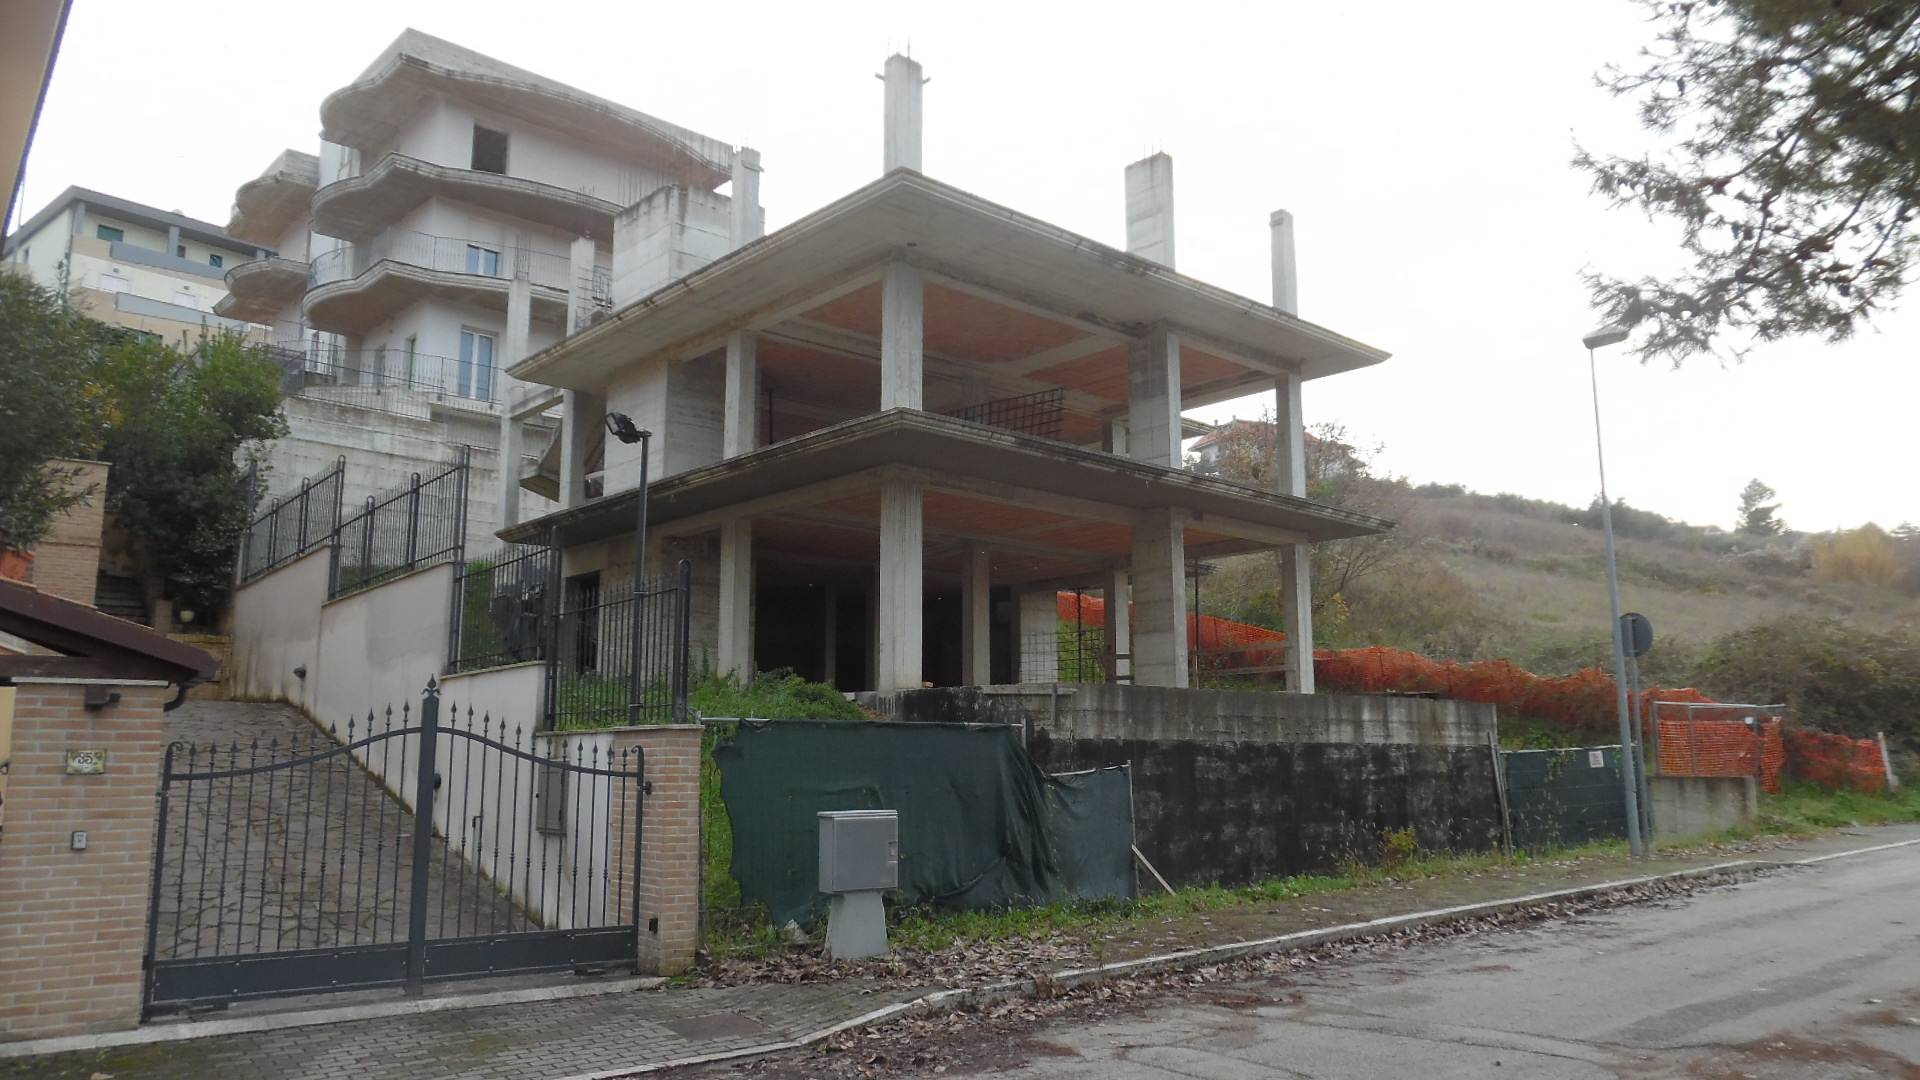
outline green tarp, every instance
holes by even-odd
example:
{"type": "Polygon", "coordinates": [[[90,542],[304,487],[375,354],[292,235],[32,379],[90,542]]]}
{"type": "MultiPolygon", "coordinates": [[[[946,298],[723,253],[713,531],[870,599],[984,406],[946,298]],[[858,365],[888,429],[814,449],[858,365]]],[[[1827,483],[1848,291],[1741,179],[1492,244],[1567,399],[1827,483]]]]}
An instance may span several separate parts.
{"type": "Polygon", "coordinates": [[[812,926],[826,905],[817,888],[817,813],[830,810],[891,809],[900,813],[898,902],[956,909],[996,908],[1019,904],[1135,896],[1130,785],[1124,768],[1049,778],[1025,754],[1013,729],[915,723],[779,721],[740,724],[732,739],[714,750],[733,835],[732,872],[747,903],[763,903],[777,926],[791,919],[812,926]]]}
{"type": "Polygon", "coordinates": [[[1594,841],[1624,838],[1626,824],[1619,746],[1531,751],[1507,751],[1502,754],[1515,846],[1528,850],[1578,845],[1594,841]]]}

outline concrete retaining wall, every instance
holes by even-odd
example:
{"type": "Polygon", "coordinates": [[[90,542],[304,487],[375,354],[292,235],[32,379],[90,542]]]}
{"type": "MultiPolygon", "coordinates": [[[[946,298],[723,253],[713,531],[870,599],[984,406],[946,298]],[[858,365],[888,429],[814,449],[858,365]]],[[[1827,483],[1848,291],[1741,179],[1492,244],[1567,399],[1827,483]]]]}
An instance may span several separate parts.
{"type": "Polygon", "coordinates": [[[324,547],[273,570],[235,591],[232,602],[232,648],[228,668],[229,695],[238,700],[282,701],[314,713],[313,689],[317,686],[320,646],[320,609],[327,599],[331,551],[324,547]],[[296,667],[307,669],[305,680],[294,674],[296,667]]]}
{"type": "Polygon", "coordinates": [[[308,617],[317,618],[320,644],[319,671],[309,675],[311,713],[323,723],[343,725],[350,715],[364,720],[368,712],[410,702],[417,708],[429,678],[438,678],[447,663],[451,591],[455,567],[441,563],[325,603],[308,617]]]}
{"type": "Polygon", "coordinates": [[[1149,860],[1174,883],[1238,883],[1330,867],[1345,857],[1376,858],[1386,832],[1412,827],[1422,850],[1488,850],[1498,842],[1501,828],[1489,738],[1496,728],[1494,707],[1442,700],[1354,695],[1307,695],[1103,685],[1025,686],[908,691],[862,697],[869,706],[900,720],[1019,724],[1028,730],[1028,750],[1038,765],[1051,773],[1130,763],[1133,770],[1137,843],[1149,860]]]}
{"type": "Polygon", "coordinates": [[[1758,813],[1759,794],[1757,781],[1752,777],[1704,777],[1648,776],[1653,819],[1657,837],[1679,838],[1727,829],[1753,821],[1758,813]]]}

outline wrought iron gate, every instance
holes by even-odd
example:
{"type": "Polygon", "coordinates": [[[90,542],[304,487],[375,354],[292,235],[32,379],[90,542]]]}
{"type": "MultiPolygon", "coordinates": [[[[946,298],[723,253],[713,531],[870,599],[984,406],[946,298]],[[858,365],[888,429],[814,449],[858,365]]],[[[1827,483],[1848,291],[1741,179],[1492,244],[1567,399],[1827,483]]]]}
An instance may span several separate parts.
{"type": "Polygon", "coordinates": [[[430,681],[417,714],[407,705],[303,741],[168,747],[162,772],[145,967],[146,1010],[283,995],[402,986],[417,995],[426,982],[553,970],[593,971],[632,965],[637,960],[638,876],[644,757],[638,746],[615,751],[607,734],[560,735],[513,730],[454,702],[443,724],[438,686],[430,681]]]}

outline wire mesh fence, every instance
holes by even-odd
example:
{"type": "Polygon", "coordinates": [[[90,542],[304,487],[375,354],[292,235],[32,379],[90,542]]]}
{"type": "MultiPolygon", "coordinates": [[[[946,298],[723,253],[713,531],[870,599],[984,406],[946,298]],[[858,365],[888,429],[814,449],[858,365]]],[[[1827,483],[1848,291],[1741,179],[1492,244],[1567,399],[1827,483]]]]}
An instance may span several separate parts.
{"type": "Polygon", "coordinates": [[[544,544],[507,544],[495,552],[459,564],[452,598],[454,638],[449,654],[450,672],[469,671],[543,659],[545,655],[543,629],[551,577],[557,561],[553,549],[544,544]]]}
{"type": "Polygon", "coordinates": [[[239,546],[237,578],[242,582],[252,580],[332,540],[340,525],[346,460],[343,456],[327,471],[301,480],[298,491],[272,499],[267,509],[248,524],[239,546]]]}
{"type": "Polygon", "coordinates": [[[380,495],[369,495],[362,509],[338,525],[338,550],[328,595],[336,597],[442,561],[462,562],[464,550],[470,451],[463,446],[460,461],[425,479],[416,472],[409,483],[380,495]]]}
{"type": "Polygon", "coordinates": [[[1053,389],[1022,395],[996,399],[946,412],[947,416],[1006,430],[1048,439],[1059,439],[1065,410],[1063,389],[1053,389]]]}
{"type": "Polygon", "coordinates": [[[1053,632],[1028,633],[1021,636],[1017,664],[1017,680],[1024,683],[1098,683],[1110,681],[1116,658],[1108,655],[1104,627],[1062,621],[1053,632]]]}

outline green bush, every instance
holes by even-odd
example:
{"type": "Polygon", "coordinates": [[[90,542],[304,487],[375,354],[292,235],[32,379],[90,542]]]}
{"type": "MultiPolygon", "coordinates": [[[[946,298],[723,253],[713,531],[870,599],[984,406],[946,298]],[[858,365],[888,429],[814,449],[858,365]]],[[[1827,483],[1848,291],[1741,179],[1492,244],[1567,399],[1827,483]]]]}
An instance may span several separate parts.
{"type": "Polygon", "coordinates": [[[1699,666],[1701,689],[1721,699],[1759,704],[1786,703],[1794,720],[1814,727],[1856,737],[1869,737],[1881,731],[1908,752],[1920,752],[1920,641],[1909,633],[1875,633],[1835,619],[1792,620],[1755,625],[1714,641],[1699,666]]]}

